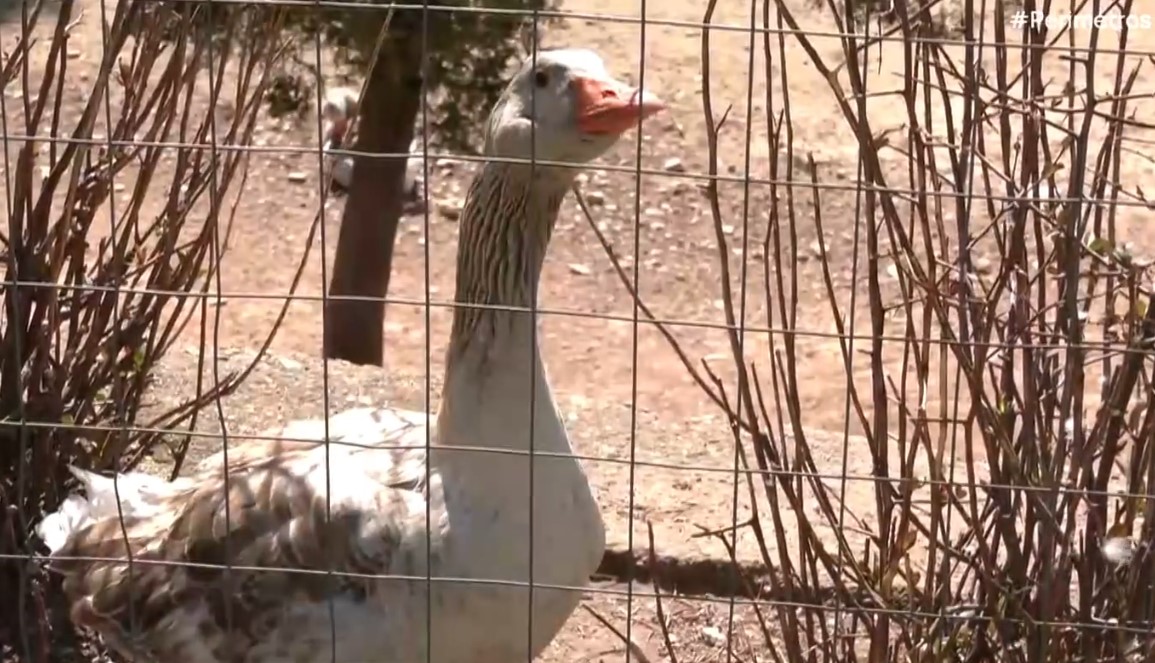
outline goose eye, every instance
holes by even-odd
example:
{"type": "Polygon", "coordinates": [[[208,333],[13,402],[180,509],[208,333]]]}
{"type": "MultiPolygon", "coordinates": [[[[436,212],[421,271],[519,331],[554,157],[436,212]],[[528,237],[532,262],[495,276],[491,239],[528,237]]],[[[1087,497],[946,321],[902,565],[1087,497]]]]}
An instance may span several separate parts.
{"type": "Polygon", "coordinates": [[[544,88],[548,85],[549,81],[549,77],[547,73],[543,70],[539,70],[534,73],[534,83],[537,88],[544,88]]]}

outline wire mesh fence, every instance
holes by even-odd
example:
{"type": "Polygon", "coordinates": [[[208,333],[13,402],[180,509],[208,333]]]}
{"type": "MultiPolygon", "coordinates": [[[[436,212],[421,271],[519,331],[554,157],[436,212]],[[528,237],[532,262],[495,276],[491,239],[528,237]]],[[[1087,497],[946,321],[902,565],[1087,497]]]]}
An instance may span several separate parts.
{"type": "Polygon", "coordinates": [[[6,222],[0,344],[1,655],[7,660],[312,661],[625,660],[1130,661],[1154,659],[1150,484],[1154,475],[1148,215],[1155,25],[1141,3],[940,0],[923,5],[781,0],[610,3],[597,0],[392,3],[303,0],[41,0],[0,8],[6,222]]]}

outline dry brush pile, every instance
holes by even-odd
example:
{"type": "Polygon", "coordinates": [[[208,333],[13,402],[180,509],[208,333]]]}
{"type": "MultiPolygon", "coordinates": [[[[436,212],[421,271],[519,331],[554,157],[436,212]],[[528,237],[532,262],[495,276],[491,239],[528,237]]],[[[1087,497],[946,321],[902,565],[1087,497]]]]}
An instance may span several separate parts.
{"type": "MultiPolygon", "coordinates": [[[[1155,465],[1155,395],[1150,261],[1134,255],[1116,231],[1127,205],[1149,207],[1141,182],[1128,181],[1119,164],[1151,128],[1135,105],[1153,94],[1135,87],[1151,56],[1127,53],[1128,31],[1010,31],[983,16],[1005,16],[1003,3],[964,2],[962,36],[951,44],[928,19],[931,11],[896,2],[891,24],[861,24],[854,0],[826,5],[840,19],[840,58],[826,57],[785,1],[762,4],[760,46],[767,63],[769,147],[772,196],[763,255],[769,331],[740,331],[744,298],[741,237],[726,236],[719,197],[718,134],[727,130],[724,110],[713,107],[710,92],[708,28],[703,33],[703,107],[710,133],[709,184],[735,379],[725,379],[679,352],[692,376],[731,421],[741,492],[755,508],[753,516],[717,533],[732,550],[740,537],[752,537],[770,574],[753,609],[764,640],[753,648],[762,661],[1141,661],[1155,650],[1155,561],[1152,554],[1155,465]],[[833,190],[810,159],[809,173],[796,168],[789,81],[785,50],[790,42],[807,52],[859,147],[854,241],[849,289],[835,285],[841,266],[820,243],[821,269],[846,371],[847,411],[864,432],[873,471],[857,478],[812,451],[798,394],[805,379],[794,345],[812,329],[798,315],[799,236],[813,223],[821,244],[833,190]],[[870,111],[878,97],[899,97],[906,112],[895,130],[870,111]],[[846,502],[847,484],[867,484],[868,504],[846,502]],[[901,73],[901,88],[884,90],[880,69],[901,73]],[[749,349],[758,334],[767,336],[769,354],[749,349]]],[[[717,0],[710,0],[704,21],[710,25],[717,0]]],[[[1130,14],[1131,2],[1120,2],[1114,11],[1130,14]]]]}
{"type": "Polygon", "coordinates": [[[71,484],[68,465],[99,469],[130,469],[162,441],[172,444],[178,466],[189,439],[162,439],[194,424],[197,413],[237,386],[245,373],[221,375],[216,384],[204,384],[183,403],[144,421],[139,415],[154,366],[189,322],[201,325],[202,361],[212,361],[213,297],[232,212],[247,172],[247,152],[236,147],[249,144],[269,79],[286,48],[280,35],[281,12],[271,9],[237,8],[223,29],[209,29],[204,3],[127,0],[104,6],[98,76],[78,78],[70,73],[70,34],[83,17],[77,2],[26,2],[1,36],[5,47],[0,72],[4,123],[7,221],[0,237],[3,310],[0,314],[0,554],[0,656],[33,661],[61,660],[61,622],[38,566],[18,561],[36,552],[31,530],[44,511],[54,509],[71,484]]]}

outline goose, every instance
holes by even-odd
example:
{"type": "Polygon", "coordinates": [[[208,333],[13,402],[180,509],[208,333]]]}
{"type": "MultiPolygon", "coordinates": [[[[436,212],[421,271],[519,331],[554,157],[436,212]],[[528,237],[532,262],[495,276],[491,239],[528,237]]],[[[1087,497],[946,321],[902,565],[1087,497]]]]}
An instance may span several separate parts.
{"type": "Polygon", "coordinates": [[[460,220],[455,302],[437,415],[386,407],[348,410],[325,419],[290,422],[266,438],[232,444],[173,482],[138,472],[107,476],[74,469],[81,487],[38,526],[50,569],[59,574],[74,624],[98,632],[109,647],[132,659],[171,663],[358,662],[513,663],[538,656],[568,620],[604,553],[605,532],[599,506],[555,404],[535,335],[538,320],[530,311],[559,208],[579,169],[516,161],[529,159],[586,164],[606,152],[628,130],[666,107],[657,97],[613,78],[596,52],[557,48],[521,65],[492,109],[485,128],[484,162],[472,180],[460,220]]]}
{"type": "MultiPolygon", "coordinates": [[[[328,154],[343,147],[353,119],[359,112],[358,92],[348,87],[341,86],[328,89],[324,96],[320,112],[322,120],[323,151],[328,154]]],[[[404,203],[403,212],[407,214],[419,214],[424,211],[423,178],[421,170],[422,141],[419,135],[411,139],[403,186],[404,203]]],[[[346,193],[351,186],[354,157],[347,155],[338,155],[332,160],[331,175],[335,193],[346,193]]]]}
{"type": "MultiPolygon", "coordinates": [[[[334,87],[325,92],[320,113],[322,121],[323,152],[328,155],[334,150],[342,148],[351,122],[358,112],[358,94],[349,87],[334,87]]],[[[351,184],[353,159],[347,155],[338,155],[332,161],[332,180],[335,191],[342,192],[347,190],[351,184]]],[[[408,171],[407,167],[406,191],[409,191],[408,171]]]]}

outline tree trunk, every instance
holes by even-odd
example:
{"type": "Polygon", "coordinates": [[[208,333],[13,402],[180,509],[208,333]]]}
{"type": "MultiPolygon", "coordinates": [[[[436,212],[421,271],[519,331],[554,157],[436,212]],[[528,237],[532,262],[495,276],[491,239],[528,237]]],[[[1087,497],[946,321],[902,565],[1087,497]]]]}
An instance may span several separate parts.
{"type": "MultiPolygon", "coordinates": [[[[341,224],[326,308],[324,357],[362,364],[383,365],[383,346],[384,298],[388,290],[395,238],[403,208],[407,157],[357,156],[341,224]],[[340,300],[343,296],[365,297],[370,299],[340,300]]],[[[420,35],[400,35],[383,45],[364,96],[354,150],[377,155],[383,153],[408,153],[413,137],[423,89],[420,35]]]]}

